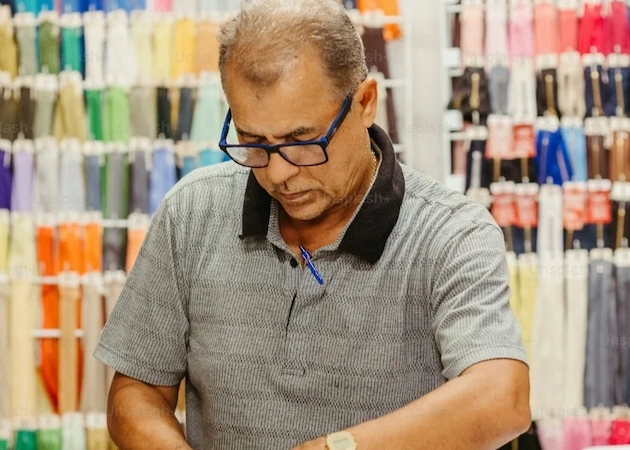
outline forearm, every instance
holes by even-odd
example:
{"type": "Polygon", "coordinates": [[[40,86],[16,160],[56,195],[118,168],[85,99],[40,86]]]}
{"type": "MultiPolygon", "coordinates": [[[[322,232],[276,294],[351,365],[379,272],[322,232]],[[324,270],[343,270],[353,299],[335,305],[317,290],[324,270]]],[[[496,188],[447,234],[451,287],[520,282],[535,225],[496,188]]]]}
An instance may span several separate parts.
{"type": "Polygon", "coordinates": [[[149,448],[157,450],[189,450],[190,448],[186,442],[183,431],[174,414],[173,409],[159,392],[153,387],[139,383],[130,383],[121,387],[111,394],[109,402],[108,427],[113,440],[121,450],[143,450],[149,448]]]}
{"type": "Polygon", "coordinates": [[[463,376],[453,380],[411,404],[386,416],[356,426],[348,430],[355,436],[359,450],[374,450],[386,448],[394,448],[398,450],[439,450],[443,449],[456,450],[493,450],[500,447],[526,430],[529,425],[529,392],[527,380],[520,384],[504,378],[497,373],[498,377],[485,377],[463,376]]]}

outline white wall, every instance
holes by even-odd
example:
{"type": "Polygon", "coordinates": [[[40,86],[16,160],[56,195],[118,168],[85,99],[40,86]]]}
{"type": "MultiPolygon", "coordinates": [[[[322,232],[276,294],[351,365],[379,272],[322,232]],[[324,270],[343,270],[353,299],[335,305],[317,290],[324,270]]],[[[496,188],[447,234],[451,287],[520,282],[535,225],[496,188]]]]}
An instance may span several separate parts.
{"type": "MultiPolygon", "coordinates": [[[[443,92],[444,79],[440,49],[441,31],[441,22],[447,17],[440,17],[440,0],[398,0],[401,14],[412,20],[411,39],[413,51],[412,65],[414,82],[412,88],[413,106],[414,113],[410,123],[413,139],[411,151],[407,152],[407,164],[439,181],[443,182],[444,166],[450,159],[445,159],[443,137],[446,131],[442,129],[442,119],[444,110],[448,100],[447,93],[443,92]]],[[[402,43],[397,42],[390,46],[390,70],[393,78],[404,78],[404,55],[402,43]]],[[[405,91],[398,88],[394,94],[397,108],[400,119],[401,135],[406,136],[403,128],[404,100],[405,91]]]]}

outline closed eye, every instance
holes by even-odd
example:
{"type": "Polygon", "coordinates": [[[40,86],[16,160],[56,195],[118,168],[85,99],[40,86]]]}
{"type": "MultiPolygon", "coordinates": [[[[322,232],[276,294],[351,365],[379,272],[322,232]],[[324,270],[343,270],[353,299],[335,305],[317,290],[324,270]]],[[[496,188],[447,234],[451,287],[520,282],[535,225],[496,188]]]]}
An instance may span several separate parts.
{"type": "MultiPolygon", "coordinates": [[[[314,138],[302,139],[294,139],[286,140],[282,143],[280,144],[302,143],[310,142],[314,141],[318,141],[322,137],[312,137],[314,138]]],[[[250,144],[269,144],[266,139],[243,139],[241,143],[245,145],[250,144]]]]}
{"type": "Polygon", "coordinates": [[[310,142],[318,140],[318,139],[316,136],[315,138],[303,139],[296,139],[292,141],[294,142],[301,143],[306,142],[310,142]]]}
{"type": "Polygon", "coordinates": [[[246,145],[249,144],[261,144],[265,143],[264,140],[260,139],[258,140],[252,140],[254,141],[248,140],[243,140],[242,144],[246,145]]]}
{"type": "MultiPolygon", "coordinates": [[[[317,130],[313,127],[301,127],[279,138],[283,140],[283,142],[288,144],[296,142],[300,143],[318,140],[323,136],[321,130],[317,130]],[[304,136],[310,136],[307,138],[304,136]]],[[[242,140],[242,144],[259,144],[268,143],[265,137],[250,133],[237,127],[236,129],[237,133],[242,140]]]]}

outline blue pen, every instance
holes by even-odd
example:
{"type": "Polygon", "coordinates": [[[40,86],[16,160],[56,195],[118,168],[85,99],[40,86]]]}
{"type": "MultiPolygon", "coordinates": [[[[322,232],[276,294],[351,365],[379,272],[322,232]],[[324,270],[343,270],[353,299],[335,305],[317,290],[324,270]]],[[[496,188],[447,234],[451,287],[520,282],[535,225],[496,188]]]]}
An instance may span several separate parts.
{"type": "Polygon", "coordinates": [[[320,285],[323,285],[323,280],[321,276],[313,264],[311,260],[311,254],[301,245],[299,246],[301,253],[301,255],[304,261],[317,281],[320,285]]]}

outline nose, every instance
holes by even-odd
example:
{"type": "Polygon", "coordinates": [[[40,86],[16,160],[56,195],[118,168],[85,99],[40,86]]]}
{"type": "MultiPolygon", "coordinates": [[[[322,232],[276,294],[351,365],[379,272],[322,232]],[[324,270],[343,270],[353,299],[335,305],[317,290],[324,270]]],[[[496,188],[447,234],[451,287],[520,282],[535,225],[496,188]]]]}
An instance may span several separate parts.
{"type": "Polygon", "coordinates": [[[280,155],[276,153],[271,155],[266,170],[266,175],[269,182],[275,185],[280,185],[285,183],[285,182],[299,173],[300,168],[288,162],[280,155]]]}

